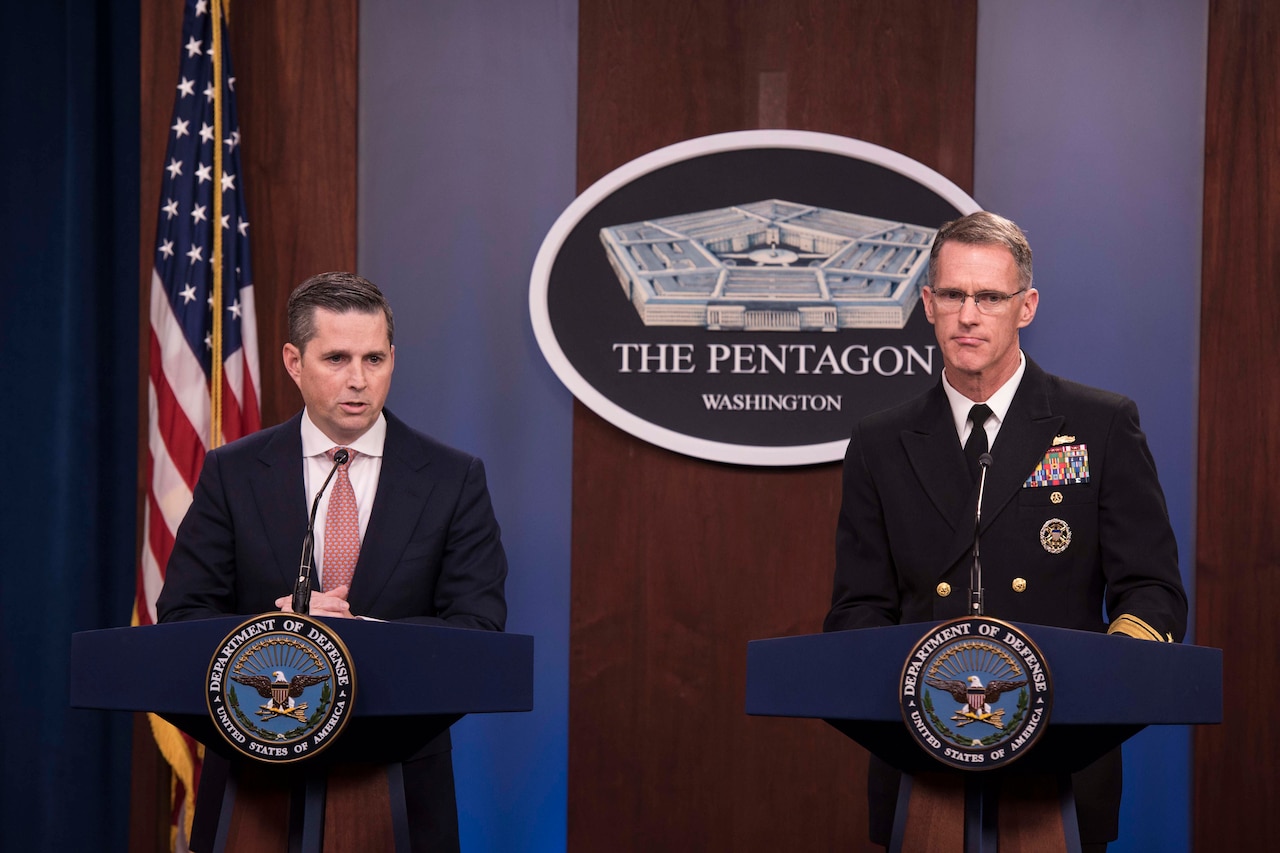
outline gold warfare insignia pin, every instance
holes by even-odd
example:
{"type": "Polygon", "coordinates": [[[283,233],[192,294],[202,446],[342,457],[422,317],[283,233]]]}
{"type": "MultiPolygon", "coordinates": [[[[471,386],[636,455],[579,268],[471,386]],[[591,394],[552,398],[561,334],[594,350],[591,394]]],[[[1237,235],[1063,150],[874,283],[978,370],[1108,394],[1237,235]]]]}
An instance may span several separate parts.
{"type": "Polygon", "coordinates": [[[1069,525],[1062,519],[1053,518],[1045,522],[1040,531],[1040,541],[1045,550],[1052,554],[1062,554],[1070,544],[1072,533],[1069,525]]]}
{"type": "Polygon", "coordinates": [[[1051,443],[1051,446],[1074,443],[1076,440],[1076,436],[1072,435],[1062,434],[1054,437],[1051,443]]]}

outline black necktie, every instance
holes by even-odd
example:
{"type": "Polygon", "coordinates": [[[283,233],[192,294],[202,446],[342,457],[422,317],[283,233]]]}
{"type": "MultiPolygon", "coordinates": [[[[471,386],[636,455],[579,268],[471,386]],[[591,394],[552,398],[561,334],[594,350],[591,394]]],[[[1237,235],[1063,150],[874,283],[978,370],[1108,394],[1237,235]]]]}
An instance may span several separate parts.
{"type": "Polygon", "coordinates": [[[969,418],[973,425],[969,436],[964,446],[964,450],[968,463],[972,479],[976,481],[979,475],[979,457],[989,451],[989,445],[984,423],[992,413],[991,408],[985,404],[974,404],[969,413],[969,418]]]}

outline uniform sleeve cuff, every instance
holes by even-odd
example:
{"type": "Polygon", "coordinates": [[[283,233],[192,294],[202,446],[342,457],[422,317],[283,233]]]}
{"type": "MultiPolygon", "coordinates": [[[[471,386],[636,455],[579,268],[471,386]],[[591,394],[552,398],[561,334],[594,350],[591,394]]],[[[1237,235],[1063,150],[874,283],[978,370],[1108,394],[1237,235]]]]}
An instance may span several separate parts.
{"type": "Polygon", "coordinates": [[[1122,614],[1113,620],[1107,632],[1109,634],[1121,634],[1138,639],[1160,642],[1174,642],[1171,634],[1162,634],[1145,621],[1130,614],[1122,614]]]}

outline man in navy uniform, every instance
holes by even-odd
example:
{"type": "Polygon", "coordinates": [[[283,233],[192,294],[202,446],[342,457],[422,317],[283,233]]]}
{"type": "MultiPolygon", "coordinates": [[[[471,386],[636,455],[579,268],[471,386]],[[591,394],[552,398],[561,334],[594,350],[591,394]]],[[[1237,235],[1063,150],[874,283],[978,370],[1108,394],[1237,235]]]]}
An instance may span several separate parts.
{"type": "MultiPolygon", "coordinates": [[[[1049,375],[1021,352],[1018,332],[1034,320],[1039,300],[1032,278],[1032,252],[1022,231],[1011,220],[981,211],[943,225],[933,243],[922,301],[942,353],[944,369],[940,382],[923,395],[893,409],[868,416],[855,425],[844,463],[832,605],[823,625],[829,631],[949,619],[968,615],[979,456],[992,456],[983,499],[981,533],[986,616],[1170,643],[1183,639],[1188,609],[1165,501],[1133,401],[1049,375]]],[[[1119,749],[1072,776],[1084,849],[1102,850],[1117,834],[1121,779],[1119,749]]],[[[889,845],[899,775],[873,757],[869,781],[872,841],[889,845]]]]}

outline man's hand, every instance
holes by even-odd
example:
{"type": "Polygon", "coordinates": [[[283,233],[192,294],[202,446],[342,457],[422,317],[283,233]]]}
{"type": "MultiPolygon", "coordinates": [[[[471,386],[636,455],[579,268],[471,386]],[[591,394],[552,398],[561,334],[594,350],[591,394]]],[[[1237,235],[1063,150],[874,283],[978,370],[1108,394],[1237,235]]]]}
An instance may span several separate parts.
{"type": "MultiPolygon", "coordinates": [[[[349,585],[341,585],[327,592],[313,591],[310,600],[310,615],[315,616],[346,618],[353,618],[347,599],[349,585]]],[[[293,612],[291,604],[292,595],[279,597],[275,602],[276,606],[283,612],[293,612]]]]}

